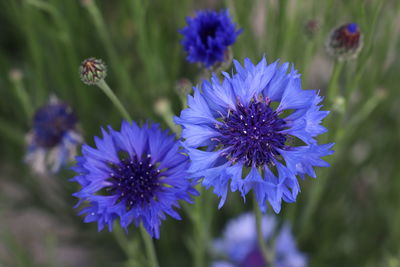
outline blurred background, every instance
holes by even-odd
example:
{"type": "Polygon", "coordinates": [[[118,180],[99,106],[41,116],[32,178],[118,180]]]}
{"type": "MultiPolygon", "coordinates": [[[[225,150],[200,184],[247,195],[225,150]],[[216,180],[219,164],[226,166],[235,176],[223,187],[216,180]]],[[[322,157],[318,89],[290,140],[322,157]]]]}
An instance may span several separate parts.
{"type": "MultiPolygon", "coordinates": [[[[127,239],[114,237],[124,233],[97,232],[96,224],[84,224],[73,207],[77,200],[70,195],[79,188],[68,180],[75,174],[65,169],[59,175],[35,176],[23,161],[26,150],[25,135],[30,131],[32,111],[46,103],[52,93],[71,105],[76,112],[86,142],[93,145],[93,136],[100,135],[100,127],[108,125],[118,128],[122,119],[111,103],[98,88],[85,85],[80,81],[78,68],[83,59],[90,57],[102,58],[108,65],[107,82],[120,98],[134,119],[140,121],[152,119],[168,127],[154,107],[161,100],[170,104],[174,113],[179,114],[182,107],[177,82],[187,79],[196,85],[201,71],[199,66],[186,62],[178,29],[185,27],[185,17],[194,15],[195,10],[228,8],[234,22],[244,30],[232,47],[234,58],[242,62],[247,56],[256,63],[265,55],[268,61],[292,62],[302,75],[303,89],[320,89],[323,96],[331,78],[334,60],[325,53],[324,43],[333,28],[351,22],[357,23],[364,37],[364,46],[356,59],[343,63],[337,84],[341,96],[334,99],[328,121],[331,133],[323,135],[322,140],[336,143],[335,154],[326,159],[333,165],[325,170],[318,170],[318,178],[301,181],[302,191],[296,203],[284,204],[281,213],[277,215],[278,221],[290,221],[300,250],[309,255],[310,266],[400,266],[400,92],[399,88],[400,58],[400,1],[396,0],[309,0],[305,1],[283,0],[227,1],[154,0],[98,1],[92,0],[0,0],[0,262],[0,266],[129,266],[125,251],[143,249],[133,238],[139,234],[132,228],[127,239]],[[20,91],[29,95],[27,103],[20,102],[20,91]]],[[[161,238],[155,242],[161,266],[191,266],[191,226],[185,215],[182,221],[167,220],[161,227],[161,238]]],[[[212,236],[217,238],[228,220],[251,208],[251,202],[243,204],[239,194],[231,194],[222,210],[217,210],[217,198],[212,194],[212,221],[206,224],[212,236]]]]}

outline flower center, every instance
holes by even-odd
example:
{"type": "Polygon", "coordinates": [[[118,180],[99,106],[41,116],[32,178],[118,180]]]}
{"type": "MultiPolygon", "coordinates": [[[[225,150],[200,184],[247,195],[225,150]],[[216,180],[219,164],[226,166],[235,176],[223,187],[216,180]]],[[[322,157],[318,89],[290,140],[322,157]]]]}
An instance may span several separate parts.
{"type": "Polygon", "coordinates": [[[39,109],[35,114],[33,120],[34,141],[37,145],[42,147],[49,148],[54,146],[60,143],[65,133],[69,130],[74,129],[77,119],[71,108],[67,104],[53,104],[47,105],[39,109]]]}
{"type": "Polygon", "coordinates": [[[266,264],[262,254],[259,248],[257,247],[256,247],[248,253],[244,259],[240,264],[240,267],[262,267],[266,266],[266,264]]]}
{"type": "Polygon", "coordinates": [[[217,29],[219,25],[218,22],[213,22],[207,25],[206,25],[200,29],[200,33],[199,33],[201,41],[205,47],[208,47],[208,37],[214,38],[216,34],[217,29]]]}
{"type": "Polygon", "coordinates": [[[110,175],[111,181],[114,184],[107,190],[119,196],[118,201],[124,201],[126,205],[127,209],[129,209],[136,204],[143,204],[150,201],[154,196],[156,191],[160,186],[160,182],[159,180],[161,171],[151,164],[151,155],[149,154],[145,158],[139,160],[136,156],[131,159],[124,159],[117,165],[112,166],[113,171],[110,175]]]}
{"type": "Polygon", "coordinates": [[[277,113],[270,108],[270,102],[267,98],[266,100],[252,100],[247,106],[243,106],[239,101],[236,107],[236,111],[228,111],[228,115],[222,117],[223,125],[216,125],[216,129],[221,133],[222,137],[218,137],[217,139],[225,150],[224,154],[228,160],[235,162],[242,161],[248,167],[258,167],[272,162],[272,159],[280,155],[277,149],[281,149],[285,147],[286,135],[278,132],[284,129],[286,123],[283,119],[279,118],[277,113]]]}

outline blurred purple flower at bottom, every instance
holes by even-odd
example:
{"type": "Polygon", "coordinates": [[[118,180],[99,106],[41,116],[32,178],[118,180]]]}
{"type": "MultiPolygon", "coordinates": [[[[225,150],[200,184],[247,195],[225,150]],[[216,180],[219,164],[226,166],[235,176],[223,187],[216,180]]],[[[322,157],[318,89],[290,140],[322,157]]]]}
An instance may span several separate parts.
{"type": "MultiPolygon", "coordinates": [[[[255,218],[254,214],[250,213],[242,214],[239,218],[230,221],[227,226],[221,239],[217,239],[213,245],[213,251],[226,257],[227,261],[217,261],[213,262],[212,267],[264,267],[265,263],[258,245],[255,218]]],[[[281,267],[303,267],[307,266],[307,256],[298,250],[295,241],[288,224],[284,225],[277,234],[275,242],[271,242],[271,238],[276,230],[276,222],[274,217],[265,215],[262,220],[262,229],[265,242],[274,243],[273,251],[274,257],[274,266],[281,267]]]]}

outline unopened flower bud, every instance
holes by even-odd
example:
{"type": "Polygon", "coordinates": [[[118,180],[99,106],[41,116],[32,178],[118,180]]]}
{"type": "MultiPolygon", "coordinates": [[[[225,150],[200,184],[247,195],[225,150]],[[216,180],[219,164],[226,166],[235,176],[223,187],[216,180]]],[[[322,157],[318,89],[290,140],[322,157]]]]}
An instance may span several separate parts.
{"type": "Polygon", "coordinates": [[[22,71],[18,69],[11,69],[9,72],[9,76],[10,80],[15,81],[20,81],[22,79],[23,75],[22,71]]]}
{"type": "Polygon", "coordinates": [[[171,105],[170,101],[166,98],[160,98],[154,103],[154,107],[155,111],[158,115],[162,115],[166,113],[170,112],[171,109],[171,105]]]}
{"type": "Polygon", "coordinates": [[[185,97],[189,94],[190,94],[192,90],[192,86],[193,86],[190,80],[186,78],[182,78],[178,80],[175,87],[176,91],[179,96],[185,97]]]}
{"type": "Polygon", "coordinates": [[[330,34],[326,42],[326,47],[328,54],[340,60],[347,60],[351,59],[356,58],[361,49],[363,45],[363,35],[361,34],[359,26],[355,23],[349,23],[334,29],[330,34]]]}
{"type": "Polygon", "coordinates": [[[89,58],[85,60],[81,63],[80,70],[80,77],[83,83],[87,84],[88,85],[94,85],[105,79],[105,78],[107,74],[107,68],[104,62],[100,59],[93,58],[89,58]]]}
{"type": "Polygon", "coordinates": [[[318,20],[314,19],[309,19],[304,26],[304,32],[306,36],[310,39],[313,39],[318,32],[319,32],[320,28],[320,24],[318,20]]]}

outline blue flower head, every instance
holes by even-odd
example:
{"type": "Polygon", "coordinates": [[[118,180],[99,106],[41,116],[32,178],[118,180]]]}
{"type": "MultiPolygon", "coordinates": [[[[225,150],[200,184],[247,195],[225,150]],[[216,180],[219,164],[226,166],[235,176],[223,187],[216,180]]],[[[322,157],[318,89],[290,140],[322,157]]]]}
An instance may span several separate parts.
{"type": "Polygon", "coordinates": [[[192,63],[199,62],[205,65],[207,68],[219,62],[223,62],[227,48],[235,42],[237,37],[241,32],[241,30],[237,30],[232,22],[227,10],[223,10],[219,12],[211,11],[197,11],[195,18],[187,17],[186,20],[188,25],[179,31],[184,37],[181,42],[187,54],[187,60],[192,63]]]}
{"type": "Polygon", "coordinates": [[[180,118],[174,120],[183,127],[182,136],[191,161],[190,171],[194,177],[203,177],[203,185],[207,187],[213,186],[216,194],[221,197],[220,207],[224,204],[229,186],[232,192],[238,190],[244,198],[249,191],[253,189],[261,209],[265,212],[267,200],[276,212],[280,211],[282,199],[287,202],[294,202],[300,189],[297,177],[304,178],[305,174],[315,177],[314,166],[328,167],[327,163],[319,158],[333,153],[331,144],[319,145],[314,137],[327,131],[319,122],[330,112],[320,110],[322,99],[315,90],[302,90],[300,76],[293,68],[288,72],[289,64],[278,65],[278,62],[268,65],[264,57],[256,66],[247,58],[243,67],[239,62],[234,61],[237,73],[231,76],[227,73],[223,73],[224,79],[221,83],[214,74],[211,81],[203,81],[201,88],[194,88],[194,96],[188,95],[188,108],[182,111],[180,118]]]}
{"type": "Polygon", "coordinates": [[[27,136],[28,149],[25,161],[30,164],[33,170],[37,173],[42,174],[47,173],[49,169],[53,172],[57,172],[61,167],[72,161],[76,154],[76,147],[82,142],[82,138],[77,129],[77,117],[70,106],[53,96],[50,99],[49,103],[39,108],[34,114],[32,122],[32,130],[27,136]]]}
{"type": "Polygon", "coordinates": [[[82,156],[77,158],[77,166],[73,168],[77,174],[72,180],[79,183],[82,187],[80,191],[73,195],[80,199],[77,206],[85,201],[89,203],[79,212],[86,215],[84,222],[92,222],[97,221],[99,232],[107,224],[111,232],[114,220],[119,218],[121,226],[125,229],[133,222],[137,227],[142,223],[152,237],[159,238],[160,222],[166,218],[166,214],[176,219],[180,219],[179,214],[173,209],[179,207],[179,199],[191,202],[190,194],[197,194],[188,178],[187,169],[189,164],[188,157],[181,153],[180,145],[175,140],[175,135],[169,135],[168,130],[162,131],[157,124],[147,124],[140,128],[136,123],[131,124],[124,121],[119,132],[109,127],[109,132],[102,130],[103,138],[95,137],[95,149],[85,144],[82,148],[82,156]]]}
{"type": "MultiPolygon", "coordinates": [[[[224,231],[222,238],[215,240],[213,244],[213,250],[218,254],[225,256],[226,260],[222,261],[217,261],[213,263],[212,267],[238,267],[242,266],[251,267],[258,267],[267,266],[258,246],[255,217],[253,213],[246,213],[235,219],[229,221],[224,231]]],[[[263,216],[262,221],[262,230],[265,242],[275,245],[271,249],[274,254],[274,262],[273,266],[282,267],[303,267],[307,266],[307,257],[298,250],[297,246],[288,224],[284,224],[282,228],[278,231],[276,222],[274,217],[270,216],[263,216]],[[276,237],[273,243],[271,242],[274,235],[276,237]]]]}

